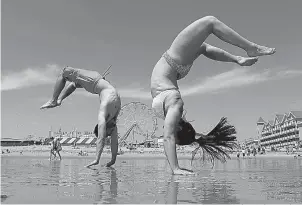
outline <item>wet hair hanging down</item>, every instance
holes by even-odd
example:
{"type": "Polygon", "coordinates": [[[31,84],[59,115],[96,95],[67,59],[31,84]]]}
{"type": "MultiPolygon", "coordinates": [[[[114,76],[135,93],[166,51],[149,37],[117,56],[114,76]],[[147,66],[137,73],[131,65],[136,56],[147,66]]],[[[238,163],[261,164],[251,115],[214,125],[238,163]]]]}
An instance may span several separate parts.
{"type": "Polygon", "coordinates": [[[228,124],[226,117],[222,117],[219,122],[212,131],[211,131],[206,135],[199,133],[197,133],[191,124],[182,118],[179,123],[181,130],[177,132],[176,140],[176,144],[181,145],[189,145],[195,142],[199,145],[192,153],[192,158],[191,163],[200,148],[201,148],[203,152],[202,161],[209,159],[214,166],[214,159],[217,159],[222,162],[226,162],[226,158],[230,159],[229,152],[230,151],[237,147],[236,138],[236,131],[234,126],[228,124]],[[197,140],[195,136],[200,136],[197,140]]]}

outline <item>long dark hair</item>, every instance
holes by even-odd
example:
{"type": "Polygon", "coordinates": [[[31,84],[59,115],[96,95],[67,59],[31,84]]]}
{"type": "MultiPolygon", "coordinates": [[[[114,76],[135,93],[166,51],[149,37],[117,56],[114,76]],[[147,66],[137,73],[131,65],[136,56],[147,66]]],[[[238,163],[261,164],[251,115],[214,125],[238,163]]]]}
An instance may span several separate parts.
{"type": "Polygon", "coordinates": [[[201,148],[203,152],[203,160],[209,159],[213,163],[215,158],[220,161],[225,162],[227,158],[230,159],[229,152],[237,147],[236,138],[236,131],[234,126],[228,124],[226,117],[222,117],[217,125],[209,133],[205,135],[200,133],[196,133],[195,129],[193,127],[190,122],[188,122],[183,118],[180,119],[179,125],[181,129],[177,133],[176,140],[176,144],[181,145],[188,145],[192,144],[196,142],[199,146],[192,152],[192,162],[198,150],[201,148]],[[198,139],[194,138],[198,135],[198,139]]]}
{"type": "MultiPolygon", "coordinates": [[[[112,129],[115,125],[116,127],[116,123],[117,117],[116,115],[115,117],[111,119],[111,120],[106,123],[106,133],[108,129],[112,129]]],[[[94,129],[94,132],[93,132],[97,138],[98,136],[98,125],[97,123],[94,129]]]]}

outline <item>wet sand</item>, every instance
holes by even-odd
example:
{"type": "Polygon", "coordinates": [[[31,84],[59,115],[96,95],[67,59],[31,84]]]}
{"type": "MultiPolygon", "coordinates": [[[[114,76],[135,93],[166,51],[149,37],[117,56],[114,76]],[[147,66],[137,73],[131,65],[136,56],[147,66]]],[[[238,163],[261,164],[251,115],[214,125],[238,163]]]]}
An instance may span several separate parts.
{"type": "Polygon", "coordinates": [[[301,159],[287,158],[268,158],[258,157],[250,159],[230,160],[225,163],[215,162],[215,166],[197,162],[191,164],[190,160],[184,159],[179,161],[180,166],[194,171],[196,175],[188,176],[176,176],[172,174],[166,159],[142,158],[119,158],[113,167],[107,168],[103,166],[110,160],[103,158],[100,164],[90,169],[83,167],[90,162],[91,158],[69,157],[64,156],[62,161],[57,160],[49,161],[47,157],[3,156],[1,160],[1,195],[5,196],[1,202],[8,204],[117,204],[186,204],[266,204],[301,204],[301,196],[302,178],[301,174],[302,164],[301,159]]]}

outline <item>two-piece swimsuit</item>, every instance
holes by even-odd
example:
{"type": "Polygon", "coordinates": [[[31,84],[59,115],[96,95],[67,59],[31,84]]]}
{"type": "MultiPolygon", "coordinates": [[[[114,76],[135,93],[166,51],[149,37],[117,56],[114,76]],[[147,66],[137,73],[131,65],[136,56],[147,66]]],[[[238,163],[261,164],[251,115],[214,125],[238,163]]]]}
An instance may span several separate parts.
{"type": "Polygon", "coordinates": [[[77,87],[82,87],[89,92],[94,94],[98,94],[96,90],[96,86],[100,79],[103,79],[103,76],[98,73],[99,72],[87,70],[69,67],[65,67],[62,74],[65,79],[75,83],[77,87]]]}
{"type": "MultiPolygon", "coordinates": [[[[166,97],[172,93],[173,92],[177,92],[177,96],[178,94],[180,97],[180,93],[178,89],[177,88],[173,89],[168,89],[164,91],[163,91],[154,98],[152,104],[152,108],[158,118],[165,119],[164,108],[165,110],[164,104],[166,97]]],[[[193,64],[183,65],[177,63],[166,51],[162,56],[169,65],[169,66],[177,71],[177,80],[179,80],[185,77],[189,72],[193,64]]]]}

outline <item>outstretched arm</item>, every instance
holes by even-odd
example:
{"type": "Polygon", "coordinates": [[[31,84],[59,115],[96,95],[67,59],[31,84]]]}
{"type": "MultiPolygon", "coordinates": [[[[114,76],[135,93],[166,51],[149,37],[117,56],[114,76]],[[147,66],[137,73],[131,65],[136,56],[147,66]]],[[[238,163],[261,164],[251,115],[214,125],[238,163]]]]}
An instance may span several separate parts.
{"type": "Polygon", "coordinates": [[[80,86],[75,86],[77,85],[73,82],[71,83],[67,86],[65,90],[64,89],[61,95],[58,99],[58,104],[61,104],[62,101],[72,93],[74,92],[77,87],[78,87],[80,86]]]}
{"type": "Polygon", "coordinates": [[[237,63],[238,65],[245,66],[250,66],[257,62],[258,60],[258,58],[254,57],[246,57],[236,56],[227,52],[222,49],[212,46],[206,43],[203,43],[200,48],[197,54],[197,57],[202,54],[208,58],[209,58],[216,61],[229,62],[237,63]]]}
{"type": "Polygon", "coordinates": [[[89,168],[91,166],[96,165],[99,163],[101,155],[102,154],[105,143],[105,138],[107,137],[106,128],[106,122],[105,118],[106,114],[106,110],[103,109],[105,108],[100,108],[98,119],[98,135],[96,143],[96,159],[85,167],[89,168]]]}
{"type": "Polygon", "coordinates": [[[112,133],[111,134],[111,148],[112,158],[110,162],[106,164],[108,165],[105,166],[109,167],[114,164],[115,164],[116,159],[118,151],[118,138],[117,127],[116,125],[113,129],[112,133]]]}

